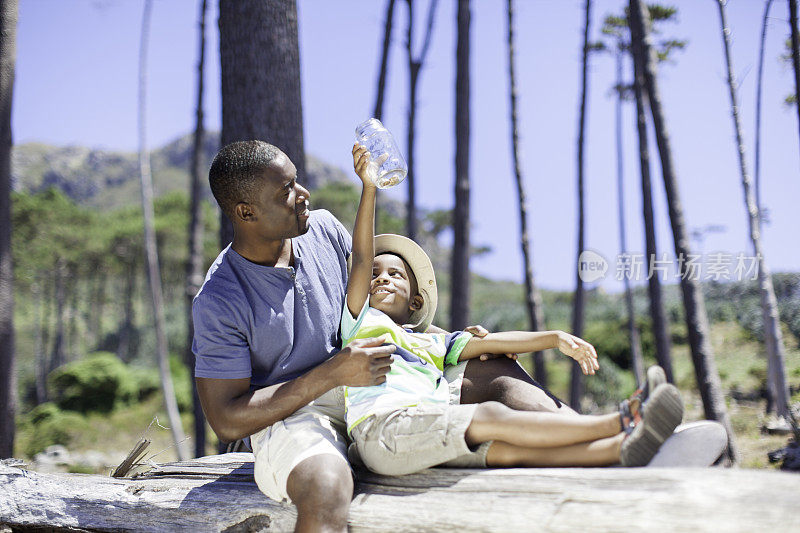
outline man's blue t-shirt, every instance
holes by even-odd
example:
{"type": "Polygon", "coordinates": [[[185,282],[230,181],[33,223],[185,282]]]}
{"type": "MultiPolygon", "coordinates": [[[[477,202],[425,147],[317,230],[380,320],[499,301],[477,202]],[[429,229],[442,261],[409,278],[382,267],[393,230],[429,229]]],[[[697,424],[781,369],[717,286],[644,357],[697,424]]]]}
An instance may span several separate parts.
{"type": "Polygon", "coordinates": [[[294,379],[331,357],[340,347],[339,324],[347,283],[347,260],[352,248],[351,237],[341,224],[326,210],[316,210],[311,213],[308,233],[292,239],[294,267],[283,268],[258,265],[249,261],[228,247],[222,251],[209,270],[204,283],[193,302],[195,376],[207,378],[251,378],[251,388],[258,388],[294,379]]]}

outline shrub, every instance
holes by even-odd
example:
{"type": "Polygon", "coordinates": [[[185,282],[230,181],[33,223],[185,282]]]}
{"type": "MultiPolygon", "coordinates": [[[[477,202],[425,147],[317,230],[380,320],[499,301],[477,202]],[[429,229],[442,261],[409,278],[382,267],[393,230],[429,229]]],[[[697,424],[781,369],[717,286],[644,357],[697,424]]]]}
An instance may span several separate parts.
{"type": "Polygon", "coordinates": [[[22,452],[30,458],[50,446],[56,444],[67,446],[73,441],[75,437],[88,429],[86,420],[78,413],[60,410],[56,404],[48,402],[38,406],[29,412],[21,421],[20,426],[19,445],[22,452]]]}
{"type": "Polygon", "coordinates": [[[138,381],[130,372],[126,365],[113,354],[108,352],[98,352],[89,355],[84,359],[67,364],[51,373],[48,379],[51,395],[60,409],[82,412],[109,412],[119,403],[127,404],[139,398],[138,381]]]}

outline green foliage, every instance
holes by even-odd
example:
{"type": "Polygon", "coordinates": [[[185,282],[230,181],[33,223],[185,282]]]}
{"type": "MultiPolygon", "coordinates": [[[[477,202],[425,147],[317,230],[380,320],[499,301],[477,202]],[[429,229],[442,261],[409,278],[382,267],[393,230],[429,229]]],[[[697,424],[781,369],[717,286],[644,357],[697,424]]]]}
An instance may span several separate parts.
{"type": "Polygon", "coordinates": [[[600,406],[615,405],[622,398],[631,393],[635,387],[632,376],[622,370],[609,358],[604,355],[598,357],[600,369],[595,375],[584,379],[586,394],[593,402],[600,406]]]}
{"type": "MultiPolygon", "coordinates": [[[[138,366],[127,366],[113,354],[106,352],[98,352],[89,355],[83,359],[67,364],[53,372],[49,377],[49,385],[57,406],[62,409],[83,413],[96,412],[108,413],[116,408],[145,400],[160,390],[160,374],[157,366],[144,367],[138,366]]],[[[178,356],[172,355],[169,360],[169,365],[178,406],[182,410],[189,410],[192,406],[192,394],[189,370],[178,356]]]]}
{"type": "Polygon", "coordinates": [[[328,210],[347,228],[352,229],[354,225],[360,196],[359,191],[355,185],[341,182],[330,182],[313,191],[312,199],[314,208],[328,210]]]}
{"type": "Polygon", "coordinates": [[[36,407],[20,420],[18,436],[18,447],[27,457],[32,457],[52,445],[57,444],[67,446],[83,432],[89,429],[85,420],[79,413],[60,410],[55,403],[45,403],[36,407]]]}
{"type": "Polygon", "coordinates": [[[48,378],[48,384],[57,405],[62,409],[85,413],[93,411],[102,412],[109,412],[119,403],[129,403],[138,398],[137,383],[132,377],[125,364],[113,354],[106,352],[98,352],[89,355],[85,358],[65,365],[55,370],[48,378]]]}
{"type": "MultiPolygon", "coordinates": [[[[190,371],[180,358],[175,355],[171,355],[169,359],[169,364],[175,395],[179,410],[184,411],[189,411],[193,408],[192,399],[192,392],[190,371]]],[[[157,383],[160,382],[160,377],[156,374],[157,383]]]]}

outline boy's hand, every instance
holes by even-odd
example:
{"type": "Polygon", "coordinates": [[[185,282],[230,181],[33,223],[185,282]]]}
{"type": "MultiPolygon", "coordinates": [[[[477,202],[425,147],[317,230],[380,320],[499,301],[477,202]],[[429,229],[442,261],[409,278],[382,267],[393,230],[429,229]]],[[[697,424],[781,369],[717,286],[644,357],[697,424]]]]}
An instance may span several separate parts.
{"type": "Polygon", "coordinates": [[[476,337],[482,338],[488,335],[489,331],[481,325],[473,325],[465,327],[463,331],[467,332],[471,334],[476,337]]]}
{"type": "Polygon", "coordinates": [[[356,142],[352,150],[354,166],[354,170],[361,180],[363,184],[364,188],[376,189],[375,180],[379,166],[388,159],[388,154],[384,154],[376,161],[371,161],[371,155],[365,146],[356,142]]]}
{"type": "Polygon", "coordinates": [[[599,366],[595,349],[591,344],[580,338],[562,331],[557,331],[557,347],[561,352],[577,361],[585,375],[594,375],[599,366]]]}

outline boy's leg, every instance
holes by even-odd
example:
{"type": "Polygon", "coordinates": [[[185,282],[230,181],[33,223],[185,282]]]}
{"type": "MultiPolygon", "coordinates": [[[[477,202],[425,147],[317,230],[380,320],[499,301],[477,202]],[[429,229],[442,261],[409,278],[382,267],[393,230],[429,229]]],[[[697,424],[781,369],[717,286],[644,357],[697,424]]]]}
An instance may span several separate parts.
{"type": "Polygon", "coordinates": [[[557,398],[532,378],[517,362],[506,357],[499,357],[485,361],[474,359],[467,362],[462,381],[460,403],[467,404],[496,401],[516,410],[577,414],[574,410],[557,398]]]}
{"type": "Polygon", "coordinates": [[[374,472],[385,475],[404,475],[442,464],[464,467],[485,467],[489,443],[469,447],[465,440],[465,434],[477,405],[421,405],[374,414],[350,430],[354,443],[353,448],[367,468],[374,472]]]}
{"type": "Polygon", "coordinates": [[[517,446],[499,441],[493,442],[489,448],[486,460],[489,467],[555,467],[578,466],[605,466],[620,463],[620,449],[625,434],[620,434],[615,436],[572,445],[546,448],[529,448],[517,446]]]}
{"type": "Polygon", "coordinates": [[[622,431],[619,413],[603,415],[579,415],[522,411],[513,410],[497,402],[486,402],[477,405],[471,422],[464,436],[468,444],[472,445],[492,440],[499,440],[519,446],[534,448],[543,448],[563,446],[615,436],[622,431]]]}

